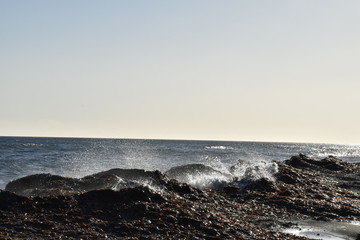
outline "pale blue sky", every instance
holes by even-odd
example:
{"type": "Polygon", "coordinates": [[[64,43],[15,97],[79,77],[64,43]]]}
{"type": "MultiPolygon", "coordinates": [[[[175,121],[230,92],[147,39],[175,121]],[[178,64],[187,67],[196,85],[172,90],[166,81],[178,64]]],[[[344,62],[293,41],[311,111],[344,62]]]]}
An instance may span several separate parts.
{"type": "Polygon", "coordinates": [[[360,30],[360,1],[310,0],[252,1],[88,1],[15,1],[0,1],[0,136],[61,136],[139,138],[234,140],[316,142],[347,143],[360,144],[360,93],[360,30]]]}

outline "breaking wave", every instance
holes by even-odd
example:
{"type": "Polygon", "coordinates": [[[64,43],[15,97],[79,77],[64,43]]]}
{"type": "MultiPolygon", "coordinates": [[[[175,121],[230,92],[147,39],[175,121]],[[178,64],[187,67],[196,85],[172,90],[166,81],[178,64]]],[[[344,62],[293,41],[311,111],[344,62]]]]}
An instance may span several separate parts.
{"type": "Polygon", "coordinates": [[[169,178],[174,179],[180,182],[186,183],[193,186],[200,188],[220,188],[224,186],[233,181],[232,175],[213,169],[212,167],[201,164],[188,164],[190,165],[185,165],[171,168],[171,169],[165,172],[165,173],[169,178]]]}
{"type": "Polygon", "coordinates": [[[40,174],[30,175],[13,181],[7,184],[6,189],[22,196],[71,194],[101,189],[108,189],[117,190],[142,186],[146,186],[157,192],[162,191],[167,181],[174,179],[181,183],[186,183],[194,187],[201,189],[209,188],[220,189],[229,186],[243,187],[255,181],[262,179],[273,181],[278,169],[276,162],[252,162],[241,160],[236,164],[225,171],[221,171],[202,164],[191,164],[174,167],[163,173],[159,171],[149,171],[141,169],[124,169],[116,168],[79,178],[74,178],[48,174],[40,174]]]}
{"type": "Polygon", "coordinates": [[[256,181],[261,179],[264,178],[270,181],[275,181],[274,176],[278,171],[278,167],[277,163],[273,162],[263,161],[252,162],[243,160],[239,160],[237,164],[231,167],[230,170],[233,176],[241,180],[252,181],[256,181]]]}
{"type": "Polygon", "coordinates": [[[226,169],[221,171],[202,164],[191,164],[172,168],[164,173],[169,177],[178,180],[179,182],[183,182],[199,188],[221,188],[230,185],[235,185],[242,186],[245,184],[265,178],[270,181],[274,181],[274,176],[278,171],[278,165],[274,162],[261,162],[263,161],[254,162],[239,160],[238,163],[226,170],[226,169]]]}

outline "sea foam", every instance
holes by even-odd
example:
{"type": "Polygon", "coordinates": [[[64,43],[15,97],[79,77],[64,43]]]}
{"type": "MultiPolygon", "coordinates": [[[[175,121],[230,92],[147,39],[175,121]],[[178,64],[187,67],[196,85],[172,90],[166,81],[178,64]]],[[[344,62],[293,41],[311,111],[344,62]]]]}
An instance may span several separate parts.
{"type": "Polygon", "coordinates": [[[249,161],[239,160],[238,163],[232,166],[228,169],[224,171],[224,169],[215,169],[209,166],[202,164],[192,164],[175,167],[164,173],[169,177],[191,185],[198,188],[216,188],[214,189],[222,188],[229,185],[234,185],[243,186],[255,181],[262,179],[265,179],[269,181],[274,181],[275,179],[274,175],[278,172],[278,166],[275,162],[255,161],[249,161]]]}

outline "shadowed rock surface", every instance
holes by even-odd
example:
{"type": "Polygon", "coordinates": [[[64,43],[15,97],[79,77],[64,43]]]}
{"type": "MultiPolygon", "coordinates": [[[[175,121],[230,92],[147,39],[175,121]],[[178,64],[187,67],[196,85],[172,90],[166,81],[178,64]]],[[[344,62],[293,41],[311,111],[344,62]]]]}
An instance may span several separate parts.
{"type": "Polygon", "coordinates": [[[318,161],[301,154],[286,161],[277,163],[279,170],[276,174],[275,181],[263,178],[241,187],[233,183],[221,189],[198,189],[169,178],[157,171],[131,170],[115,169],[78,179],[67,178],[45,174],[29,176],[9,183],[5,191],[0,191],[0,239],[164,239],[307,239],[283,233],[281,229],[293,225],[295,221],[311,219],[319,221],[335,220],[340,221],[360,220],[360,190],[359,186],[360,164],[344,162],[334,157],[329,157],[318,161]],[[113,187],[118,184],[124,184],[120,187],[113,187]],[[137,184],[143,181],[147,184],[137,184]]]}
{"type": "Polygon", "coordinates": [[[24,177],[13,181],[7,184],[5,190],[10,191],[22,196],[40,196],[69,195],[89,191],[100,189],[110,189],[117,190],[122,188],[138,186],[144,183],[155,186],[161,186],[164,182],[164,175],[158,171],[148,171],[140,169],[112,169],[110,170],[87,176],[81,179],[65,177],[48,174],[37,174],[24,177]]]}

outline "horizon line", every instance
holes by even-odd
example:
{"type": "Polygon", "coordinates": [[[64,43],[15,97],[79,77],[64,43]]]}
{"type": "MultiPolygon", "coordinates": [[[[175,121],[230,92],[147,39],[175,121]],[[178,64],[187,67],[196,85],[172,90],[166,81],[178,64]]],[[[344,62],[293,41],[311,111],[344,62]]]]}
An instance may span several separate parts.
{"type": "Polygon", "coordinates": [[[230,140],[218,139],[193,139],[171,138],[147,138],[125,137],[96,137],[74,136],[48,136],[22,135],[24,136],[16,135],[12,135],[4,136],[0,135],[0,138],[52,138],[85,139],[105,139],[132,140],[148,140],[171,141],[195,141],[202,142],[200,141],[215,142],[243,142],[266,143],[281,143],[304,144],[317,144],[340,145],[360,145],[360,144],[350,143],[345,143],[323,142],[311,142],[303,141],[305,142],[299,141],[300,142],[294,141],[283,141],[255,140],[234,140],[228,139],[230,140]]]}

